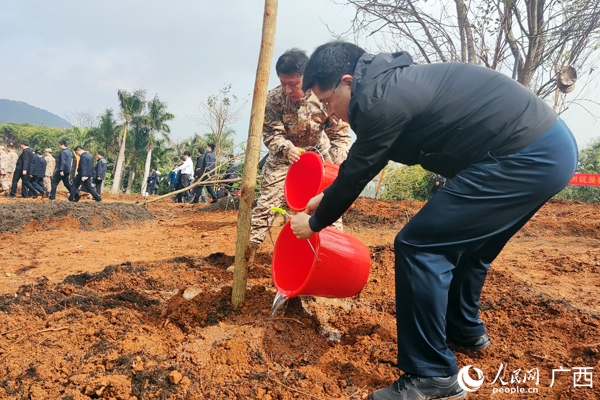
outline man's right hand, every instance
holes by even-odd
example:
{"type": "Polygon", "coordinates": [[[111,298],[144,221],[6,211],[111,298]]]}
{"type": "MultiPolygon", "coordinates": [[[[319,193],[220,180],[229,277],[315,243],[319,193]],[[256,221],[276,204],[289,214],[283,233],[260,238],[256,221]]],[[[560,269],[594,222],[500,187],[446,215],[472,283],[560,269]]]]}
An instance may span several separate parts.
{"type": "Polygon", "coordinates": [[[61,170],[60,175],[63,176],[64,176],[64,174],[61,170]]]}
{"type": "Polygon", "coordinates": [[[102,179],[98,177],[97,180],[101,180],[102,179]]]}
{"type": "Polygon", "coordinates": [[[293,163],[297,162],[300,158],[300,148],[293,146],[292,146],[289,151],[288,154],[288,158],[289,162],[293,164],[293,163]]]}
{"type": "Polygon", "coordinates": [[[25,175],[23,176],[27,175],[27,171],[24,170],[22,173],[22,175],[25,175]]]}
{"type": "Polygon", "coordinates": [[[315,210],[316,210],[322,199],[325,193],[321,193],[316,196],[310,199],[305,210],[305,214],[312,215],[315,210]]]}

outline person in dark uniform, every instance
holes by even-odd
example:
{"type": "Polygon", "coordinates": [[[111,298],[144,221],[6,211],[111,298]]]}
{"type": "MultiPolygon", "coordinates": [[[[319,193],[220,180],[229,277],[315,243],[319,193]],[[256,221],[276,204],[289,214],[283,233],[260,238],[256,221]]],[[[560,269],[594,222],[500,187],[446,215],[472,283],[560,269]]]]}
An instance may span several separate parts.
{"type": "MultiPolygon", "coordinates": [[[[209,143],[206,148],[206,153],[204,157],[202,168],[203,175],[206,172],[206,176],[201,181],[211,181],[214,177],[214,170],[216,163],[216,157],[213,151],[215,146],[211,143],[209,143]]],[[[214,190],[212,185],[204,185],[198,187],[206,187],[206,189],[212,198],[211,203],[217,202],[218,198],[214,190]]]]}
{"type": "Polygon", "coordinates": [[[152,172],[151,173],[147,179],[147,191],[148,195],[154,194],[154,190],[157,182],[158,176],[155,168],[152,168],[152,172]]]}
{"type": "MultiPolygon", "coordinates": [[[[239,165],[235,161],[235,157],[232,153],[228,157],[229,164],[225,174],[223,177],[224,180],[231,179],[235,179],[239,177],[239,165]]],[[[234,184],[233,182],[225,182],[225,190],[230,193],[232,193],[232,188],[234,184]]]]}
{"type": "MultiPolygon", "coordinates": [[[[205,155],[205,150],[201,148],[197,148],[197,157],[194,175],[195,180],[199,179],[202,175],[204,173],[203,166],[205,155]]],[[[204,186],[197,186],[194,190],[194,197],[191,203],[195,204],[199,203],[200,198],[202,203],[207,203],[206,196],[204,190],[204,186]]]]}
{"type": "Polygon", "coordinates": [[[436,175],[436,176],[434,185],[432,189],[432,195],[434,194],[444,186],[445,186],[446,182],[446,178],[439,174],[436,175]]]}
{"type": "Polygon", "coordinates": [[[58,157],[57,165],[52,180],[52,185],[51,192],[49,198],[51,201],[55,200],[56,191],[57,191],[58,184],[62,181],[66,189],[71,193],[73,188],[69,181],[69,177],[71,172],[72,162],[73,155],[68,148],[66,140],[59,140],[59,147],[61,151],[58,157]]]}
{"type": "Polygon", "coordinates": [[[29,146],[28,141],[24,140],[21,143],[22,153],[18,158],[14,173],[10,192],[7,197],[12,198],[16,198],[17,186],[20,179],[22,182],[22,197],[25,198],[29,197],[36,198],[37,196],[37,192],[31,184],[30,179],[30,169],[32,160],[34,155],[32,150],[29,146]]]}
{"type": "Polygon", "coordinates": [[[91,194],[93,198],[96,202],[101,202],[102,200],[99,194],[97,193],[92,184],[93,170],[93,161],[91,156],[87,151],[83,150],[81,146],[77,146],[74,151],[79,157],[79,164],[77,170],[77,174],[73,181],[72,189],[70,193],[69,201],[77,202],[80,200],[81,196],[79,192],[79,187],[83,186],[87,192],[91,194]]]}
{"type": "Polygon", "coordinates": [[[45,174],[47,162],[42,156],[41,151],[37,150],[33,153],[32,160],[30,170],[30,180],[31,184],[36,191],[44,197],[47,194],[44,188],[43,181],[45,174]]]}
{"type": "Polygon", "coordinates": [[[371,400],[458,399],[468,395],[457,382],[458,366],[452,349],[478,351],[492,344],[479,317],[479,299],[488,268],[511,237],[555,194],[567,185],[576,170],[578,155],[575,139],[566,125],[549,106],[521,84],[498,72],[474,64],[452,63],[413,65],[412,58],[405,52],[372,56],[351,43],[333,42],[320,46],[311,57],[304,72],[303,90],[312,89],[323,104],[325,112],[349,122],[357,137],[334,182],[319,195],[310,200],[305,212],[292,217],[291,227],[298,238],[306,239],[334,222],[348,209],[364,188],[390,160],[409,165],[419,164],[430,171],[452,179],[452,184],[431,199],[405,226],[395,239],[395,268],[398,368],[404,372],[396,382],[371,394],[371,400]]]}
{"type": "Polygon", "coordinates": [[[99,150],[96,155],[97,161],[94,167],[94,180],[96,192],[101,196],[102,186],[106,176],[107,166],[107,162],[103,152],[99,150]]]}

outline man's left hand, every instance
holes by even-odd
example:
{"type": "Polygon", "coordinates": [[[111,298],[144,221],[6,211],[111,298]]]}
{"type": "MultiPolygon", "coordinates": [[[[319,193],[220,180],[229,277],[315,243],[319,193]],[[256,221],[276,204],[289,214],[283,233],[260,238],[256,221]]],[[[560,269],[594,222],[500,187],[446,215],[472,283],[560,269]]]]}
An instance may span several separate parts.
{"type": "Polygon", "coordinates": [[[82,177],[82,182],[86,181],[88,178],[86,177],[82,177]]]}
{"type": "Polygon", "coordinates": [[[297,238],[302,239],[308,239],[316,233],[310,229],[309,222],[310,216],[305,213],[301,213],[292,217],[291,222],[291,227],[293,232],[297,238]]]}

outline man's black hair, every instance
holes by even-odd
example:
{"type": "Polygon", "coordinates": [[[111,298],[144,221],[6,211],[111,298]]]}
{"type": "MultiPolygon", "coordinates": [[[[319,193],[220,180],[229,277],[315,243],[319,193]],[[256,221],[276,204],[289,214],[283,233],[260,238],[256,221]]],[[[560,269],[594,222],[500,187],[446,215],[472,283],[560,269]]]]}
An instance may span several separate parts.
{"type": "Polygon", "coordinates": [[[7,145],[7,150],[9,148],[14,149],[13,144],[12,146],[12,142],[11,144],[7,145]]]}
{"type": "Polygon", "coordinates": [[[42,154],[40,150],[36,150],[35,152],[36,154],[41,156],[41,154],[42,154]]]}
{"type": "Polygon", "coordinates": [[[79,145],[75,147],[74,151],[83,150],[82,146],[79,146],[79,145]]]}
{"type": "Polygon", "coordinates": [[[229,154],[228,158],[229,157],[230,158],[234,158],[235,157],[234,154],[229,154]]]}
{"type": "Polygon", "coordinates": [[[185,159],[183,155],[179,157],[181,161],[182,160],[185,161],[185,159]]]}
{"type": "Polygon", "coordinates": [[[185,156],[186,154],[189,158],[190,155],[190,152],[189,151],[185,151],[183,154],[185,156]]]}
{"type": "Polygon", "coordinates": [[[59,145],[62,145],[67,146],[67,141],[63,139],[59,141],[59,145]]]}
{"type": "Polygon", "coordinates": [[[213,151],[215,147],[214,143],[208,143],[207,146],[208,147],[212,150],[210,151],[213,151]]]}
{"type": "Polygon", "coordinates": [[[205,149],[201,148],[198,148],[197,150],[199,154],[200,152],[201,156],[203,154],[205,154],[205,149]]]}
{"type": "Polygon", "coordinates": [[[335,41],[319,46],[311,56],[305,69],[302,89],[306,91],[316,85],[320,91],[325,91],[333,89],[341,80],[344,75],[353,75],[358,61],[365,52],[362,48],[351,43],[339,41],[335,41]]]}
{"type": "Polygon", "coordinates": [[[26,140],[23,140],[20,142],[22,145],[29,146],[29,142],[26,140]]]}
{"type": "Polygon", "coordinates": [[[97,151],[97,154],[102,155],[100,156],[105,157],[104,153],[101,151],[97,151]]]}
{"type": "Polygon", "coordinates": [[[306,66],[308,61],[308,57],[305,51],[296,48],[292,48],[280,56],[276,64],[276,71],[278,76],[282,74],[285,75],[297,75],[302,77],[306,66]]]}

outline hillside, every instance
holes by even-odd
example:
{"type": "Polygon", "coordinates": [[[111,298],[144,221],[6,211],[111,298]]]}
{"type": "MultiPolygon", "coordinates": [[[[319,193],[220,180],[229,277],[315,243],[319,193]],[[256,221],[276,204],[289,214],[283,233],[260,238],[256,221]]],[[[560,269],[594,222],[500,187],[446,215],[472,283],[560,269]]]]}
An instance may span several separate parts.
{"type": "Polygon", "coordinates": [[[29,123],[34,125],[38,125],[41,123],[48,127],[57,127],[61,128],[68,127],[68,128],[72,127],[71,123],[60,117],[50,112],[37,107],[32,106],[24,102],[10,100],[4,99],[0,99],[0,124],[9,123],[29,123]]]}

